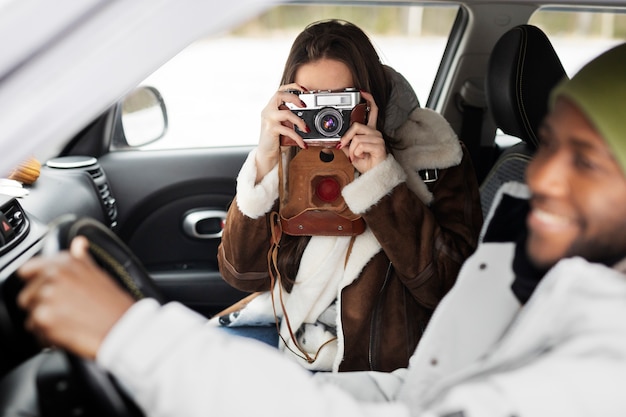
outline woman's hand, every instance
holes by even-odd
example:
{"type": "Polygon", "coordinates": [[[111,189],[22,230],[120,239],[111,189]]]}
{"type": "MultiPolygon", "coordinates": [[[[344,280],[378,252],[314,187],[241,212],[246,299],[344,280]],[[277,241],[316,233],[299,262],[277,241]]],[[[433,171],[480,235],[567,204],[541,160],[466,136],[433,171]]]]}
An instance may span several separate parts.
{"type": "Polygon", "coordinates": [[[361,91],[361,95],[367,102],[370,109],[367,125],[359,123],[353,123],[337,145],[337,149],[342,149],[350,159],[354,167],[361,173],[366,172],[387,158],[387,153],[384,139],[381,132],[377,131],[376,127],[378,112],[378,108],[371,94],[361,91]]]}
{"type": "Polygon", "coordinates": [[[256,179],[258,183],[278,162],[280,151],[280,135],[290,138],[297,143],[298,146],[304,149],[306,148],[306,144],[302,138],[295,132],[294,125],[302,131],[310,132],[309,128],[303,120],[292,112],[284,103],[290,103],[300,108],[306,108],[305,104],[296,94],[288,92],[287,90],[295,90],[304,91],[305,89],[297,84],[293,84],[283,85],[274,95],[261,113],[261,125],[260,138],[256,154],[257,175],[256,179]]]}
{"type": "Polygon", "coordinates": [[[90,359],[94,358],[107,333],[134,302],[133,298],[119,287],[93,260],[88,252],[88,240],[83,237],[77,237],[72,242],[69,251],[64,251],[53,257],[37,257],[30,260],[16,271],[25,284],[25,288],[18,294],[18,305],[27,311],[26,327],[45,345],[54,345],[90,359]]]}

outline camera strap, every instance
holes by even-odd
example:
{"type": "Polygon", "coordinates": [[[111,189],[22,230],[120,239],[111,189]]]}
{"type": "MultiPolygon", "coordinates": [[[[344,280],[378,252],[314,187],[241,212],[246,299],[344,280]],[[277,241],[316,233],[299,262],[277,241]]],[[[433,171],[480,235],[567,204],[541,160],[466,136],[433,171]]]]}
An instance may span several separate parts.
{"type": "MultiPolygon", "coordinates": [[[[281,281],[281,275],[278,269],[277,264],[278,251],[282,234],[282,227],[279,214],[274,211],[270,215],[271,245],[268,254],[268,267],[270,279],[270,291],[275,324],[278,335],[287,349],[295,355],[304,360],[310,364],[315,361],[324,347],[338,338],[336,336],[323,343],[312,356],[302,348],[298,342],[292,327],[284,304],[283,295],[283,287],[281,281]],[[277,314],[274,290],[278,285],[278,297],[285,322],[291,339],[299,352],[293,350],[282,335],[280,331],[280,321],[277,314]]],[[[347,264],[356,237],[352,235],[347,251],[344,266],[347,264]]]]}

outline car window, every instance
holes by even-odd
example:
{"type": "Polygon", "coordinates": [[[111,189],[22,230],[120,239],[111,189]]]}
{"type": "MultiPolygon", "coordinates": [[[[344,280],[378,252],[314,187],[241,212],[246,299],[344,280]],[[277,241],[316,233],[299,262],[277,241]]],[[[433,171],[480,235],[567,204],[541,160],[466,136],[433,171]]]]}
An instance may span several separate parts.
{"type": "Polygon", "coordinates": [[[540,27],[546,34],[552,43],[562,63],[567,74],[571,77],[585,64],[606,50],[626,40],[626,10],[616,10],[606,11],[589,9],[583,10],[566,10],[550,8],[542,8],[532,15],[529,23],[540,27]]]}
{"type": "Polygon", "coordinates": [[[270,10],[259,17],[223,35],[201,39],[188,47],[150,76],[142,84],[157,88],[164,99],[168,117],[168,130],[162,138],[141,149],[160,149],[252,145],[257,143],[261,111],[278,87],[286,58],[293,40],[307,24],[320,19],[339,18],[349,20],[364,29],[372,39],[383,61],[404,75],[413,86],[422,105],[426,103],[458,10],[457,6],[366,7],[317,5],[281,5],[270,10]]]}

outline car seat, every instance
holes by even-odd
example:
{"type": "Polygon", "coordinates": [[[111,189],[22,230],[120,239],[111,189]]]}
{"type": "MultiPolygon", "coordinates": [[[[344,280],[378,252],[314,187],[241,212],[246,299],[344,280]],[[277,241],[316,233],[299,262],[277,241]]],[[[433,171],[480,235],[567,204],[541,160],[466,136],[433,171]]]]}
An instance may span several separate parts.
{"type": "Polygon", "coordinates": [[[537,130],[548,109],[548,100],[550,92],[555,85],[567,75],[551,43],[543,31],[535,26],[524,24],[510,29],[496,42],[489,59],[485,87],[487,103],[496,124],[504,133],[521,139],[521,141],[502,152],[480,186],[481,204],[484,218],[486,218],[494,196],[502,184],[509,181],[525,182],[525,170],[538,144],[537,130]]]}

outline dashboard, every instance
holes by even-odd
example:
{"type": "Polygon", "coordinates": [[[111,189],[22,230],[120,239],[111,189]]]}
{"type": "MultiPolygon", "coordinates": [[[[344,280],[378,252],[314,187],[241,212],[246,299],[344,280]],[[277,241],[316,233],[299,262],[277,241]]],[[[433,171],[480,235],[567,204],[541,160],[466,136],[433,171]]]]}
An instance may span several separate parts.
{"type": "Polygon", "coordinates": [[[14,273],[24,262],[39,252],[45,243],[45,237],[50,225],[59,217],[70,214],[79,217],[91,217],[114,229],[117,224],[117,207],[105,174],[95,157],[73,157],[54,158],[42,166],[39,178],[30,186],[25,187],[25,195],[18,197],[0,193],[0,340],[7,343],[0,343],[0,376],[33,353],[37,346],[33,338],[21,325],[24,318],[23,312],[17,307],[15,299],[21,287],[21,282],[14,273]]]}

